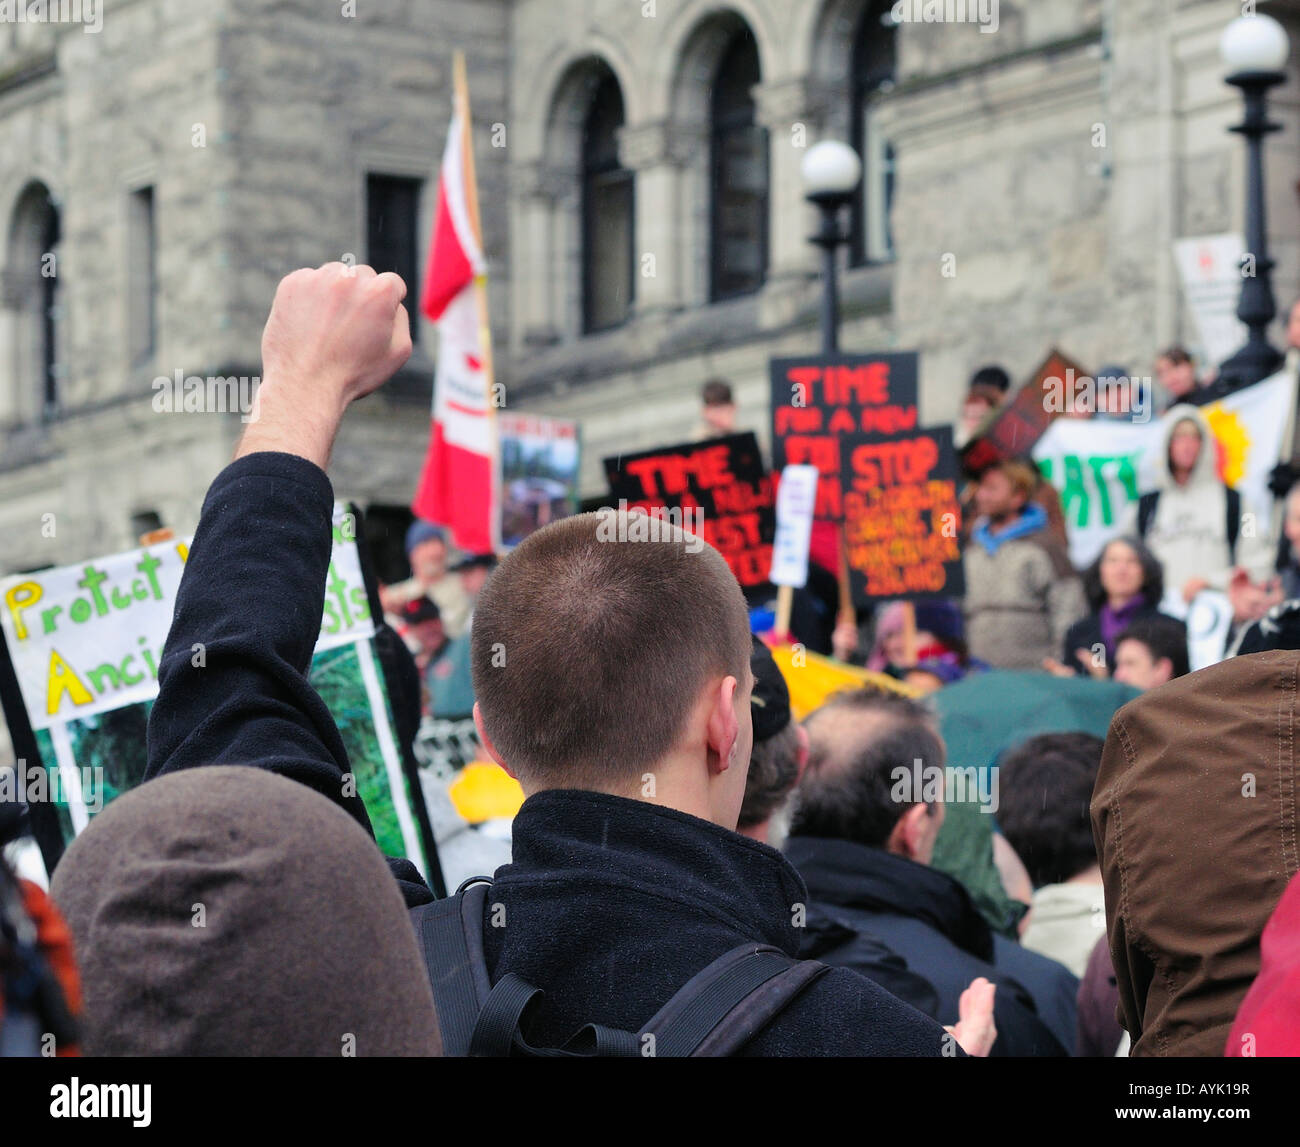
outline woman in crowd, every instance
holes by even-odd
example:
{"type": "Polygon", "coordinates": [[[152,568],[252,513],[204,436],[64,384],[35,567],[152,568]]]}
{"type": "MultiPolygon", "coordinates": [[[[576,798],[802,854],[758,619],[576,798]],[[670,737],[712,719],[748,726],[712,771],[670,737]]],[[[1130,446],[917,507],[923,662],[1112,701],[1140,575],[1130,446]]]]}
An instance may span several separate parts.
{"type": "Polygon", "coordinates": [[[1160,615],[1158,607],[1164,593],[1164,579],[1161,564],[1142,542],[1131,536],[1110,541],[1083,575],[1084,589],[1091,612],[1070,627],[1066,635],[1061,662],[1048,658],[1043,666],[1059,676],[1088,675],[1100,678],[1109,677],[1113,670],[1116,638],[1134,621],[1160,615]]]}

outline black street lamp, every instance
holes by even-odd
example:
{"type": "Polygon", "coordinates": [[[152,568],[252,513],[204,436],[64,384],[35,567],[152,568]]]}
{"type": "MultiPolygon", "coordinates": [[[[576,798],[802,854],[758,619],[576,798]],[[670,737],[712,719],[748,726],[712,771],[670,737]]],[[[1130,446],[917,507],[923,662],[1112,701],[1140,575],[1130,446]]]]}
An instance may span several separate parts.
{"type": "Polygon", "coordinates": [[[1237,316],[1249,329],[1247,343],[1220,365],[1217,389],[1223,394],[1262,380],[1280,369],[1284,356],[1267,341],[1267,327],[1277,313],[1270,276],[1275,262],[1268,256],[1262,142],[1265,135],[1281,129],[1281,125],[1267,120],[1266,105],[1268,89],[1286,82],[1285,65],[1289,51],[1288,37],[1281,24],[1270,16],[1257,14],[1239,17],[1225,28],[1219,48],[1228,73],[1224,81],[1242,90],[1246,110],[1242,123],[1229,129],[1244,136],[1248,146],[1246,218],[1246,252],[1254,260],[1253,273],[1244,272],[1237,316]]]}
{"type": "Polygon", "coordinates": [[[838,354],[839,313],[837,279],[837,250],[850,239],[840,220],[842,209],[849,205],[861,178],[862,166],[857,153],[846,144],[830,139],[812,145],[800,165],[806,198],[821,211],[821,226],[809,241],[823,249],[823,291],[821,313],[822,353],[828,355],[838,354]]]}

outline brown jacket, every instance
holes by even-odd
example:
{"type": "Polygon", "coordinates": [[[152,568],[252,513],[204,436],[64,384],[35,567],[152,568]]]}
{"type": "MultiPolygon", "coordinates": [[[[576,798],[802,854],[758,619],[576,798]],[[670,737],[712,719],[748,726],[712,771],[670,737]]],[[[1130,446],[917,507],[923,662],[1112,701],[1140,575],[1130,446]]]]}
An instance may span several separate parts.
{"type": "Polygon", "coordinates": [[[1176,680],[1129,703],[1117,713],[1111,725],[1090,811],[1104,882],[1110,948],[1119,989],[1118,1018],[1132,1035],[1134,1056],[1221,1056],[1236,1012],[1260,967],[1260,933],[1300,863],[1297,847],[1297,721],[1300,651],[1274,651],[1236,658],[1176,680]]]}

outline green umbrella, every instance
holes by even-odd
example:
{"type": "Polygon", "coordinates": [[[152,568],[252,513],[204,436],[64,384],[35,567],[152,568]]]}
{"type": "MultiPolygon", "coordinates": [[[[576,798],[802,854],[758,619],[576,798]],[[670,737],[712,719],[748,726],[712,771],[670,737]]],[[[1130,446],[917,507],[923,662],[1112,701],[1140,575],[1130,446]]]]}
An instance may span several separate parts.
{"type": "MultiPolygon", "coordinates": [[[[931,696],[947,748],[947,764],[954,768],[987,770],[1004,750],[1041,733],[1082,731],[1104,738],[1115,711],[1138,694],[1136,689],[1114,681],[1077,677],[1062,678],[1041,672],[993,671],[973,674],[931,696]]],[[[950,802],[930,863],[960,880],[972,895],[981,912],[995,929],[1014,938],[1023,909],[1006,895],[993,861],[992,840],[994,815],[981,812],[977,802],[950,802]]]]}

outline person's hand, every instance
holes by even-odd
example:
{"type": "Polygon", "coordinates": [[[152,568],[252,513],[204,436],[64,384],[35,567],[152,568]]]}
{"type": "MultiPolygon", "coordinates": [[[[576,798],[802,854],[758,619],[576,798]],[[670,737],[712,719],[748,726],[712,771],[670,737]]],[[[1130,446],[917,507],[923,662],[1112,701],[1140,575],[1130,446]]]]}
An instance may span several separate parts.
{"type": "Polygon", "coordinates": [[[376,389],[407,361],[411,353],[410,320],[402,303],[407,291],[404,281],[394,273],[377,274],[371,267],[333,262],[314,270],[300,268],[279,283],[262,338],[263,380],[323,400],[341,400],[343,405],[376,389]]]}
{"type": "Polygon", "coordinates": [[[944,1027],[955,1039],[969,1056],[988,1057],[997,1035],[994,1017],[994,1004],[996,985],[981,976],[974,980],[963,992],[959,1000],[959,1020],[957,1024],[944,1027]]]}
{"type": "Polygon", "coordinates": [[[325,468],[338,426],[349,403],[381,386],[409,357],[412,349],[408,312],[402,304],[407,288],[400,277],[391,273],[378,274],[366,265],[350,266],[335,262],[316,269],[299,269],[280,280],[262,338],[263,371],[254,409],[236,456],[267,450],[296,454],[325,468]]]}
{"type": "Polygon", "coordinates": [[[1248,574],[1243,569],[1236,569],[1228,584],[1227,595],[1233,610],[1234,623],[1245,624],[1259,619],[1282,598],[1280,579],[1273,579],[1269,582],[1257,585],[1251,581],[1248,574]]]}
{"type": "Polygon", "coordinates": [[[1088,676],[1095,680],[1105,680],[1109,678],[1109,672],[1104,659],[1098,664],[1092,651],[1086,648],[1075,649],[1075,659],[1088,676]]]}
{"type": "Polygon", "coordinates": [[[1209,582],[1201,578],[1190,578],[1182,587],[1182,595],[1185,602],[1190,604],[1197,595],[1205,589],[1209,587],[1209,582]]]}
{"type": "Polygon", "coordinates": [[[847,661],[857,649],[859,641],[859,631],[857,625],[846,620],[842,620],[837,623],[832,634],[832,648],[834,657],[841,661],[847,661]]]}
{"type": "Polygon", "coordinates": [[[1072,677],[1076,676],[1075,672],[1067,666],[1053,658],[1049,657],[1045,657],[1042,662],[1042,668],[1053,675],[1059,677],[1072,677]]]}

